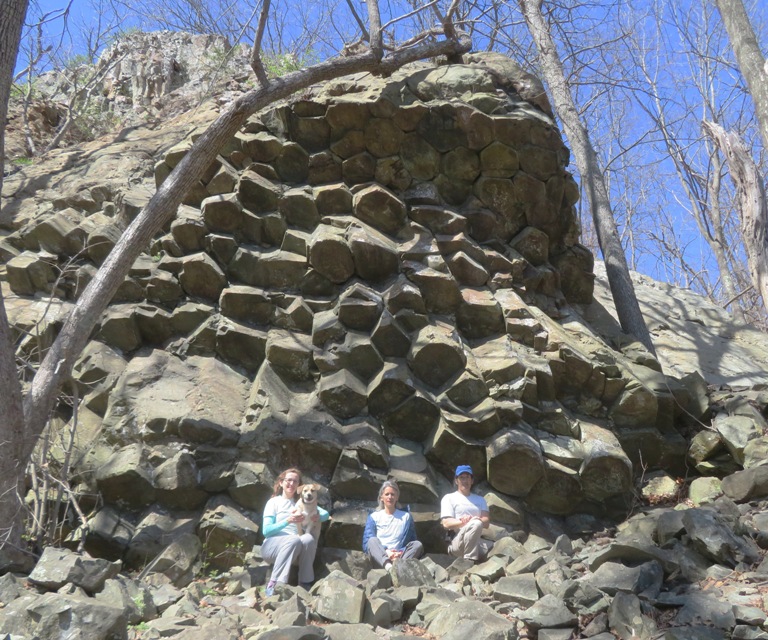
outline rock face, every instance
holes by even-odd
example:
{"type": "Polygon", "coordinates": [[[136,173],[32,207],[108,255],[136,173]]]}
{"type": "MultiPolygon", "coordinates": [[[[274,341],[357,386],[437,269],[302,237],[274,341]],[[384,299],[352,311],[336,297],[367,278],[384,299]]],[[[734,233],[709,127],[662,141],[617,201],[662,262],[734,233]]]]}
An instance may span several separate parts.
{"type": "MultiPolygon", "coordinates": [[[[295,465],[325,488],[323,500],[335,515],[324,535],[328,547],[357,548],[365,515],[383,478],[395,476],[429,550],[443,548],[435,511],[457,464],[470,463],[500,522],[515,528],[525,507],[552,514],[616,515],[627,507],[635,464],[682,468],[688,446],[676,428],[684,424],[694,391],[661,373],[657,362],[635,342],[617,351],[585,321],[580,309],[593,300],[593,257],[580,243],[574,207],[579,189],[566,169],[569,155],[545,103],[534,104],[516,91],[522,81],[502,58],[475,54],[464,65],[415,65],[382,80],[365,74],[342,78],[250,118],[187,197],[174,221],[132,268],[75,371],[85,414],[102,434],[84,447],[72,470],[81,492],[102,494],[105,515],[90,525],[85,546],[138,565],[173,532],[195,530],[202,539],[225,514],[233,539],[252,545],[255,534],[243,521],[258,520],[277,472],[295,465]],[[157,507],[168,511],[159,526],[157,507]]],[[[149,193],[136,190],[117,204],[92,186],[87,197],[67,199],[0,241],[8,287],[21,300],[43,293],[74,300],[149,193]]],[[[159,185],[192,145],[189,138],[167,151],[154,167],[154,181],[159,185]]],[[[754,455],[743,437],[734,450],[743,461],[754,455]]],[[[735,440],[724,427],[722,439],[735,440]]]]}

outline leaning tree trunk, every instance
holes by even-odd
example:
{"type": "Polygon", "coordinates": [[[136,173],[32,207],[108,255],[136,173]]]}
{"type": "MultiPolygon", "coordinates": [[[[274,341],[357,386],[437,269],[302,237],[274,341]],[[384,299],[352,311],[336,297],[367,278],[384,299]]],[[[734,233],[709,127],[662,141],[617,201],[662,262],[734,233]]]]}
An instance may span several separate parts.
{"type": "Polygon", "coordinates": [[[738,206],[741,230],[751,278],[753,285],[762,297],[764,306],[768,309],[768,207],[764,182],[752,158],[742,140],[734,132],[726,132],[722,126],[713,122],[704,121],[703,129],[712,137],[728,161],[730,174],[738,193],[738,206]]]}
{"type": "Polygon", "coordinates": [[[607,275],[618,318],[623,330],[636,336],[649,351],[655,355],[655,350],[637,300],[629,272],[629,268],[611,206],[607,186],[595,152],[586,129],[582,123],[566,82],[563,67],[548,26],[541,12],[542,0],[519,0],[520,7],[539,53],[539,60],[544,78],[550,89],[556,111],[562,123],[585,187],[600,246],[605,260],[607,275]]]}
{"type": "Polygon", "coordinates": [[[768,150],[768,68],[766,68],[766,60],[762,53],[742,0],[715,0],[724,24],[740,70],[746,81],[755,106],[755,111],[760,127],[764,147],[768,150]]]}
{"type": "MultiPolygon", "coordinates": [[[[0,566],[19,563],[17,553],[21,548],[21,527],[9,523],[18,523],[21,506],[18,496],[22,491],[25,465],[21,452],[24,435],[24,425],[21,387],[17,374],[13,344],[2,295],[0,289],[0,566]]],[[[0,194],[3,187],[5,127],[14,67],[29,0],[3,0],[0,16],[0,194]]]]}
{"type": "Polygon", "coordinates": [[[14,69],[22,31],[28,5],[28,0],[3,0],[0,15],[0,193],[2,190],[4,162],[4,137],[9,97],[12,84],[14,69]]]}

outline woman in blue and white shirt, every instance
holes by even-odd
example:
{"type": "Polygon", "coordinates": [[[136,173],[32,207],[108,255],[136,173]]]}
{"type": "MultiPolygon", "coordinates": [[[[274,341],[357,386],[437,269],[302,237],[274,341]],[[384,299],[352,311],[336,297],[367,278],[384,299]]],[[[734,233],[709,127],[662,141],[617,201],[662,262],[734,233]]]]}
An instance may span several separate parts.
{"type": "MultiPolygon", "coordinates": [[[[263,559],[274,566],[265,594],[271,597],[276,583],[287,583],[291,565],[298,564],[299,570],[298,578],[300,586],[309,589],[314,581],[314,573],[313,566],[317,547],[317,543],[311,533],[306,532],[299,537],[296,524],[304,518],[301,514],[294,514],[295,505],[298,499],[297,490],[302,483],[300,470],[291,467],[279,475],[274,486],[273,497],[269,499],[264,508],[262,530],[265,539],[261,549],[263,559]]],[[[318,515],[314,517],[324,522],[331,518],[327,511],[318,506],[318,515]]]]}
{"type": "Polygon", "coordinates": [[[396,482],[391,479],[383,483],[378,496],[379,508],[368,516],[363,536],[363,551],[367,553],[375,565],[389,570],[396,559],[401,558],[420,558],[424,552],[423,544],[417,540],[413,519],[410,513],[396,508],[399,497],[399,488],[396,482]]]}

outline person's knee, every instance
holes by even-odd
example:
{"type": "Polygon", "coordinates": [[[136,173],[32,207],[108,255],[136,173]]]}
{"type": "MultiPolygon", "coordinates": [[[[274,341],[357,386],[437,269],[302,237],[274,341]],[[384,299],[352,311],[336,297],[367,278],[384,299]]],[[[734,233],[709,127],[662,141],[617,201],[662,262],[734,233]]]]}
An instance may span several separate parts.
{"type": "Polygon", "coordinates": [[[423,544],[419,541],[415,541],[412,545],[412,550],[414,557],[419,558],[424,555],[424,548],[423,544]]]}
{"type": "Polygon", "coordinates": [[[316,546],[317,542],[312,534],[308,533],[304,533],[300,538],[301,545],[306,548],[316,546]]]}
{"type": "Polygon", "coordinates": [[[301,537],[297,536],[291,536],[286,542],[286,546],[292,553],[302,549],[302,541],[301,537]]]}
{"type": "Polygon", "coordinates": [[[479,519],[473,519],[468,522],[466,526],[469,533],[474,533],[483,529],[483,522],[479,519]]]}

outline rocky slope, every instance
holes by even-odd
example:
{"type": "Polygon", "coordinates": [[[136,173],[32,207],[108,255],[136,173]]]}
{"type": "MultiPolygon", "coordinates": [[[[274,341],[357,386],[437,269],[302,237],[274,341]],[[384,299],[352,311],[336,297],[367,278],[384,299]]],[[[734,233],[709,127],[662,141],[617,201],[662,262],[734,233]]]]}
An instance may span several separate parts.
{"type": "MultiPolygon", "coordinates": [[[[638,291],[660,356],[658,361],[615,326],[602,275],[578,240],[575,184],[567,171],[568,154],[544,102],[523,99],[518,68],[502,57],[476,55],[461,65],[418,65],[385,80],[362,76],[341,79],[251,118],[182,206],[175,221],[134,266],[75,370],[82,398],[71,481],[88,521],[74,522],[67,543],[102,559],[92,560],[49,549],[29,578],[34,591],[24,591],[9,573],[2,584],[2,632],[46,636],[59,624],[83,635],[82,620],[104,620],[87,638],[137,636],[305,637],[363,637],[389,627],[441,637],[466,637],[469,618],[478,637],[601,637],[655,637],[667,625],[669,638],[760,637],[762,599],[759,545],[766,538],[758,500],[766,494],[765,339],[695,296],[638,277],[638,291]],[[296,463],[321,486],[334,517],[324,533],[319,582],[310,594],[289,589],[266,601],[258,593],[266,574],[258,555],[260,511],[279,469],[296,463]],[[494,557],[478,568],[447,563],[435,511],[455,464],[472,463],[493,516],[494,557]],[[400,568],[391,576],[372,572],[358,552],[362,525],[381,480],[396,477],[432,559],[400,568]],[[616,521],[638,506],[683,500],[688,511],[659,508],[638,513],[612,538],[616,521]],[[194,578],[213,569],[227,574],[211,584],[194,578]],[[741,589],[740,609],[719,606],[741,589]],[[148,567],[130,579],[116,571],[148,567]],[[739,574],[733,590],[717,581],[739,574]]],[[[11,175],[3,192],[2,287],[12,325],[20,334],[20,352],[33,359],[119,235],[217,109],[211,104],[183,116],[63,151],[11,175]]],[[[148,83],[147,68],[174,68],[185,78],[186,59],[174,53],[175,68],[156,47],[153,62],[129,66],[131,105],[152,106],[145,90],[183,92],[183,85],[148,83]]]]}

